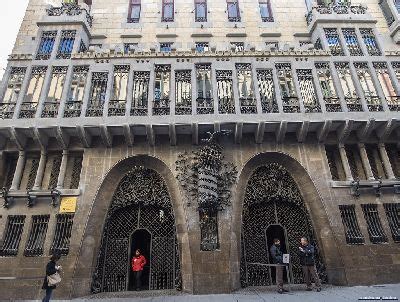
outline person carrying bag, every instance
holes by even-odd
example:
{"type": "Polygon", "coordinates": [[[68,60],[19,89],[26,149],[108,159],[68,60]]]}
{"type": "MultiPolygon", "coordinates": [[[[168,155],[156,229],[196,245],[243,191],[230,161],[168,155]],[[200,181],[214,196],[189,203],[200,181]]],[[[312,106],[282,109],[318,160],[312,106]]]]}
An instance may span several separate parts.
{"type": "Polygon", "coordinates": [[[60,275],[61,269],[62,269],[60,265],[57,265],[57,261],[61,258],[61,254],[55,253],[51,256],[50,261],[46,266],[46,276],[45,276],[43,284],[42,289],[46,290],[46,291],[45,295],[41,302],[49,302],[52,294],[52,292],[61,281],[61,277],[60,275]]]}

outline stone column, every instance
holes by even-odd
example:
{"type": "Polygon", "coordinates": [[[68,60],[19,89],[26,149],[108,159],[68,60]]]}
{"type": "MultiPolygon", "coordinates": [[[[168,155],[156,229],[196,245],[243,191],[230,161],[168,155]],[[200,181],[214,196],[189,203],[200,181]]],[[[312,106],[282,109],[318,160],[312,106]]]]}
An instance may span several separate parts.
{"type": "Polygon", "coordinates": [[[35,180],[34,185],[32,189],[33,191],[37,191],[41,189],[42,185],[42,182],[45,170],[47,159],[47,154],[45,150],[42,150],[41,152],[38,169],[37,171],[35,180]]]}
{"type": "Polygon", "coordinates": [[[59,174],[58,177],[56,189],[60,189],[64,188],[64,183],[66,172],[67,167],[68,155],[69,154],[68,150],[63,150],[62,157],[59,174]]]}
{"type": "Polygon", "coordinates": [[[367,154],[365,147],[365,145],[361,143],[359,143],[358,146],[362,162],[362,164],[368,180],[375,180],[375,178],[373,175],[369,160],[367,154]]]}
{"type": "Polygon", "coordinates": [[[378,146],[379,151],[384,167],[386,174],[388,179],[393,180],[397,179],[396,178],[393,171],[384,143],[380,143],[378,146]]]}
{"type": "Polygon", "coordinates": [[[349,163],[346,152],[344,144],[339,144],[339,151],[341,159],[345,174],[346,178],[346,180],[351,181],[353,181],[354,180],[352,175],[349,163]]]}
{"type": "Polygon", "coordinates": [[[21,183],[22,174],[24,169],[25,163],[26,158],[24,157],[26,156],[25,151],[20,151],[13,179],[12,184],[10,188],[10,191],[15,191],[19,189],[20,181],[21,183]]]}

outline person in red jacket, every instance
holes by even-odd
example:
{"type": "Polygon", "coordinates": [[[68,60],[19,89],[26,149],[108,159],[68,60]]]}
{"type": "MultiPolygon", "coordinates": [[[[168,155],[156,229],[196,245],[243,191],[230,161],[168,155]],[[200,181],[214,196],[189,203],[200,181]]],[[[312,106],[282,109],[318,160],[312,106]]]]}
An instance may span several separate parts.
{"type": "Polygon", "coordinates": [[[136,290],[140,290],[141,288],[141,280],[143,269],[146,263],[147,263],[146,259],[141,253],[140,249],[138,249],[135,251],[135,255],[132,259],[132,270],[134,275],[135,281],[136,290]]]}

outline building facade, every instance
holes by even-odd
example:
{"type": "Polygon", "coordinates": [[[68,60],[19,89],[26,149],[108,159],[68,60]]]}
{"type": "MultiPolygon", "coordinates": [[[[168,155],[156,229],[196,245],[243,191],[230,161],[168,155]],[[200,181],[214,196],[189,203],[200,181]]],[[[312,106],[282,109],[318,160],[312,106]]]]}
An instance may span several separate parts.
{"type": "Polygon", "coordinates": [[[45,265],[51,252],[62,252],[63,281],[55,293],[59,298],[73,298],[97,293],[131,290],[132,283],[129,265],[133,249],[141,248],[149,260],[144,272],[144,288],[151,290],[180,290],[197,294],[231,292],[242,287],[271,285],[275,282],[268,249],[274,238],[280,238],[285,252],[292,254],[287,279],[294,283],[302,283],[301,269],[296,251],[301,236],[308,236],[317,249],[317,269],[324,282],[341,285],[400,282],[400,48],[400,2],[396,0],[333,1],[275,0],[129,0],[57,1],[30,0],[0,90],[0,163],[3,207],[0,211],[0,273],[1,299],[39,298],[45,265]]]}

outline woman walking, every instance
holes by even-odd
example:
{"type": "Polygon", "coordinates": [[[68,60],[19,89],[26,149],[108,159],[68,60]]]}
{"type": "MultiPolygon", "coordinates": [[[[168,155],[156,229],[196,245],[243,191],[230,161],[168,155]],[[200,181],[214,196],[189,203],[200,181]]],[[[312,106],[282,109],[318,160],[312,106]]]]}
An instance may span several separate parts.
{"type": "Polygon", "coordinates": [[[141,252],[138,248],[135,252],[135,255],[132,260],[132,270],[134,275],[135,283],[136,283],[135,286],[137,291],[141,289],[141,280],[143,269],[146,263],[147,263],[146,259],[142,254],[141,256],[141,252]]]}
{"type": "Polygon", "coordinates": [[[61,266],[57,265],[57,261],[61,258],[61,254],[55,253],[51,256],[50,260],[46,266],[46,276],[45,276],[42,288],[46,291],[44,298],[43,297],[42,302],[49,302],[52,294],[52,291],[56,288],[56,284],[58,284],[61,280],[59,273],[61,270],[61,266]]]}

